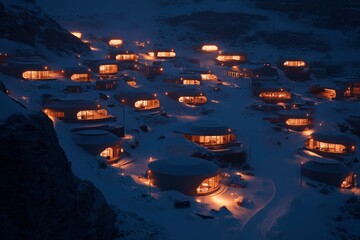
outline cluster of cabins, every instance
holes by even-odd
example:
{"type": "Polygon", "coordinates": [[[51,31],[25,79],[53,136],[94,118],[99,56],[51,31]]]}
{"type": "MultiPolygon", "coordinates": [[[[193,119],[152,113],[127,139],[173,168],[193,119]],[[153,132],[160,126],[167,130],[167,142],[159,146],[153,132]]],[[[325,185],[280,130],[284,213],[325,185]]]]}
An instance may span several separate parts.
{"type": "MultiPolygon", "coordinates": [[[[42,58],[10,57],[4,54],[0,54],[1,71],[27,81],[60,80],[65,79],[80,85],[67,87],[69,92],[80,92],[82,84],[95,83],[95,90],[116,90],[121,80],[131,87],[127,90],[121,88],[113,97],[120,104],[131,107],[136,111],[158,111],[161,107],[158,95],[137,88],[137,78],[128,72],[137,71],[151,81],[161,76],[164,83],[169,84],[165,94],[170,99],[186,105],[195,106],[206,104],[209,99],[199,86],[205,81],[219,82],[218,77],[208,69],[203,69],[199,67],[183,69],[176,75],[164,75],[164,61],[174,60],[178,56],[172,48],[154,48],[145,54],[123,49],[124,43],[121,38],[105,38],[108,48],[106,59],[94,59],[84,60],[77,66],[64,67],[60,69],[51,68],[42,58]]],[[[255,67],[246,64],[248,60],[245,53],[220,51],[216,44],[204,44],[193,48],[205,54],[215,54],[214,59],[215,63],[224,68],[229,78],[246,78],[251,80],[251,95],[262,102],[252,105],[253,109],[275,113],[276,117],[268,118],[271,122],[289,130],[302,131],[314,128],[314,105],[310,102],[297,102],[292,92],[282,85],[279,80],[279,70],[283,71],[286,77],[293,81],[303,81],[310,78],[309,64],[301,59],[282,59],[276,68],[267,63],[260,67],[255,67]]],[[[72,131],[75,144],[93,156],[103,157],[110,164],[118,162],[123,154],[122,139],[125,134],[124,126],[115,124],[116,118],[96,101],[47,99],[43,105],[42,111],[51,118],[61,120],[75,126],[72,131]]],[[[217,165],[206,160],[191,157],[175,158],[151,162],[148,166],[148,178],[155,185],[163,189],[174,189],[189,195],[203,195],[216,191],[220,185],[220,172],[217,165]]],[[[187,140],[214,153],[234,152],[241,145],[232,129],[218,122],[200,121],[182,125],[173,131],[180,134],[187,140]]],[[[341,187],[350,187],[356,185],[355,173],[339,160],[323,161],[315,160],[302,164],[302,174],[313,179],[341,187]]],[[[355,154],[357,143],[348,136],[315,132],[304,142],[304,148],[327,158],[337,159],[341,156],[355,154]]],[[[330,86],[313,85],[309,90],[315,97],[331,99],[360,98],[360,79],[347,79],[330,86]]],[[[359,116],[352,116],[348,121],[359,132],[359,116]]],[[[76,37],[83,38],[80,33],[72,32],[76,37]]],[[[146,44],[137,44],[142,50],[146,44]]]]}

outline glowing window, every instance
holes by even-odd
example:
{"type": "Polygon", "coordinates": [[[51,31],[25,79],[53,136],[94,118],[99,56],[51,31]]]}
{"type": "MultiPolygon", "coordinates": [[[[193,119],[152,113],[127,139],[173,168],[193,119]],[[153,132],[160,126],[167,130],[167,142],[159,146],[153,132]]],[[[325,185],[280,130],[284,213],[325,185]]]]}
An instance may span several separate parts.
{"type": "Polygon", "coordinates": [[[96,110],[83,110],[78,112],[77,115],[77,119],[80,120],[98,119],[106,118],[108,115],[107,116],[107,111],[104,109],[100,109],[96,110]]]}
{"type": "Polygon", "coordinates": [[[31,80],[41,80],[50,79],[54,79],[58,77],[59,77],[59,75],[56,71],[48,70],[42,70],[38,71],[27,71],[23,72],[22,76],[24,79],[31,80]]]}
{"type": "Polygon", "coordinates": [[[216,176],[205,179],[197,188],[197,193],[200,194],[205,194],[211,192],[215,190],[219,187],[220,181],[219,175],[216,175],[216,176]]]}
{"type": "Polygon", "coordinates": [[[335,99],[336,97],[336,91],[332,89],[329,89],[325,88],[322,94],[323,96],[329,99],[335,99]]]}
{"type": "Polygon", "coordinates": [[[215,58],[219,61],[223,62],[230,61],[238,61],[243,60],[243,57],[239,55],[220,55],[215,58]]]}
{"type": "Polygon", "coordinates": [[[204,96],[183,96],[178,99],[179,102],[184,102],[184,103],[192,105],[203,104],[207,102],[207,98],[204,96]]]}
{"type": "Polygon", "coordinates": [[[303,61],[285,61],[283,65],[285,66],[292,67],[303,67],[305,66],[305,62],[303,61]]]}
{"type": "Polygon", "coordinates": [[[201,79],[204,80],[215,80],[215,81],[217,80],[217,76],[215,74],[207,73],[205,74],[201,74],[201,79]]]}
{"type": "Polygon", "coordinates": [[[107,43],[111,46],[118,47],[122,45],[123,43],[124,42],[120,39],[112,39],[107,43]]]}
{"type": "Polygon", "coordinates": [[[278,99],[291,99],[291,94],[289,92],[283,91],[278,91],[274,92],[263,92],[259,94],[259,97],[263,98],[278,99]]]}
{"type": "Polygon", "coordinates": [[[90,79],[90,74],[86,73],[82,73],[84,74],[72,74],[71,76],[71,80],[80,82],[81,81],[89,81],[90,79]]]}
{"type": "Polygon", "coordinates": [[[305,126],[310,124],[310,120],[307,118],[291,118],[286,121],[286,125],[293,126],[305,126]]]}
{"type": "Polygon", "coordinates": [[[82,33],[80,32],[78,32],[74,31],[76,32],[71,32],[71,34],[80,39],[82,38],[82,33]]]}
{"type": "Polygon", "coordinates": [[[202,51],[207,52],[211,52],[218,51],[218,46],[216,45],[203,45],[201,49],[202,51]]]}
{"type": "Polygon", "coordinates": [[[183,86],[184,85],[199,85],[202,83],[198,80],[192,79],[182,79],[183,86]]]}
{"type": "Polygon", "coordinates": [[[134,103],[135,108],[139,109],[140,110],[147,110],[157,108],[161,107],[160,106],[160,101],[156,99],[152,100],[139,100],[134,103]]]}
{"type": "Polygon", "coordinates": [[[136,61],[138,60],[138,56],[135,54],[119,54],[115,56],[116,60],[121,61],[136,61]]]}
{"type": "Polygon", "coordinates": [[[157,52],[157,57],[161,57],[168,58],[175,57],[176,55],[176,53],[171,51],[165,51],[163,52],[157,52]]]}
{"type": "Polygon", "coordinates": [[[115,64],[108,64],[106,65],[100,65],[99,68],[99,73],[102,74],[116,74],[118,71],[118,66],[115,64]]]}
{"type": "Polygon", "coordinates": [[[114,149],[111,147],[106,148],[102,153],[101,151],[100,156],[111,159],[112,158],[114,157],[114,149]]]}

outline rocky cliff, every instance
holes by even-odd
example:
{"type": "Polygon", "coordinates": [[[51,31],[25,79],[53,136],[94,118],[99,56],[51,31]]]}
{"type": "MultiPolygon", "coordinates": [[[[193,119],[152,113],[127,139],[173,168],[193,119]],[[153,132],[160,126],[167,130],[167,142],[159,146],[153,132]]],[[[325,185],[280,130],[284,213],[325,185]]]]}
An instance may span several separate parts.
{"type": "MultiPolygon", "coordinates": [[[[59,25],[56,21],[51,18],[34,3],[34,1],[26,0],[4,0],[0,2],[0,39],[6,39],[18,43],[24,44],[33,47],[41,52],[41,48],[44,47],[51,51],[56,53],[59,55],[65,54],[69,55],[80,54],[90,52],[90,48],[80,40],[59,25]]],[[[16,55],[20,53],[12,53],[16,55]]]]}
{"type": "Polygon", "coordinates": [[[108,205],[101,193],[90,182],[81,180],[74,176],[71,170],[71,165],[59,144],[51,120],[41,113],[33,113],[20,107],[1,92],[0,103],[1,108],[0,121],[0,239],[112,239],[116,237],[117,231],[115,226],[116,214],[108,205]],[[19,108],[18,115],[15,108],[19,108]]]}

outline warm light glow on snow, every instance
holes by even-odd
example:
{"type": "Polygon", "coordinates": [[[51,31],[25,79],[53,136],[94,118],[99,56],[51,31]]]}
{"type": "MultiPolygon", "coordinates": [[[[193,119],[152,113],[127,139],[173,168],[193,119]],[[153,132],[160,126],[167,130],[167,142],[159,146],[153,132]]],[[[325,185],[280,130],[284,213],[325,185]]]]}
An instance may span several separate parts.
{"type": "Polygon", "coordinates": [[[82,38],[82,33],[77,31],[72,31],[74,32],[70,32],[71,34],[80,39],[82,38]]]}

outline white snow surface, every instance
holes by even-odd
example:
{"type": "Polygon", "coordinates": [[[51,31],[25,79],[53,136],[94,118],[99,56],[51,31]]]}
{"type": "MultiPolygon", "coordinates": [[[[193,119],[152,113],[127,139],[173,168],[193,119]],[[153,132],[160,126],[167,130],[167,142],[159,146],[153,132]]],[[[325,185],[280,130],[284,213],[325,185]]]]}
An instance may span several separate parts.
{"type": "MultiPolygon", "coordinates": [[[[94,35],[100,37],[116,35],[125,40],[127,48],[142,52],[133,45],[134,41],[149,41],[174,48],[179,59],[188,57],[200,59],[201,66],[210,68],[223,81],[223,85],[204,80],[200,88],[210,100],[202,107],[188,107],[169,98],[164,94],[169,86],[158,79],[151,82],[138,73],[133,73],[137,78],[139,89],[157,94],[168,117],[134,111],[131,107],[119,104],[112,95],[128,87],[123,81],[116,90],[102,92],[110,96],[110,100],[100,100],[98,91],[93,89],[94,84],[84,84],[86,91],[80,94],[67,94],[62,91],[65,87],[75,83],[65,79],[55,81],[31,82],[0,74],[1,79],[11,91],[11,97],[18,100],[32,110],[41,111],[41,95],[46,93],[61,99],[78,99],[97,100],[113,115],[117,117],[120,124],[125,120],[126,137],[123,141],[124,148],[131,155],[117,165],[101,169],[97,160],[75,144],[70,130],[81,125],[67,124],[55,119],[54,124],[60,143],[72,165],[72,169],[78,177],[93,182],[110,204],[121,210],[134,213],[158,226],[163,238],[172,239],[338,239],[339,235],[334,234],[337,224],[334,219],[341,213],[340,207],[349,196],[359,195],[357,188],[346,190],[331,187],[300,177],[300,163],[311,158],[301,150],[308,135],[304,132],[275,131],[272,124],[262,119],[272,115],[250,109],[249,105],[259,101],[250,95],[250,79],[234,79],[226,76],[226,68],[214,64],[215,54],[201,54],[193,51],[188,42],[177,42],[171,31],[166,38],[157,37],[159,28],[169,29],[156,21],[157,17],[189,13],[197,10],[240,11],[267,15],[277,28],[304,28],[303,24],[285,20],[284,16],[256,9],[245,1],[183,1],[171,6],[162,6],[161,1],[69,0],[36,0],[37,4],[51,15],[66,29],[82,31],[85,36],[94,35]],[[193,153],[204,149],[185,140],[182,135],[172,131],[177,127],[189,121],[218,121],[232,128],[247,154],[251,170],[245,171],[229,168],[221,169],[234,176],[240,173],[248,187],[238,188],[224,186],[215,194],[199,197],[186,196],[176,191],[163,191],[149,184],[144,176],[149,161],[174,157],[188,157],[193,153]],[[189,200],[192,207],[185,209],[174,209],[174,200],[189,200]],[[130,142],[136,139],[141,143],[134,149],[130,148],[130,142]],[[150,130],[147,134],[138,128],[145,123],[150,130]],[[201,219],[197,214],[212,215],[214,219],[201,219]],[[319,192],[324,188],[328,190],[328,195],[319,192]],[[213,87],[219,87],[222,91],[214,92],[213,87]],[[219,209],[224,205],[230,212],[219,209]],[[205,110],[209,110],[209,114],[201,114],[205,110]],[[115,102],[114,108],[107,106],[115,102]],[[244,205],[235,204],[241,200],[244,205]]],[[[317,100],[308,95],[309,85],[326,80],[313,79],[306,82],[292,82],[281,74],[280,83],[305,99],[317,101],[316,109],[315,130],[338,131],[336,123],[342,123],[348,114],[359,112],[359,101],[339,101],[317,100]]],[[[248,53],[253,62],[275,62],[279,56],[302,56],[308,59],[318,59],[324,57],[318,53],[275,50],[267,45],[244,44],[242,51],[248,53]]],[[[21,110],[5,99],[1,93],[0,98],[1,113],[0,121],[4,121],[12,114],[21,110]]],[[[93,52],[93,58],[105,58],[106,46],[102,41],[93,41],[98,51],[93,52]]],[[[56,57],[51,64],[58,66],[69,66],[75,59],[64,57],[56,57]]],[[[338,55],[345,62],[357,54],[348,49],[340,55],[337,49],[331,54],[338,55]]],[[[180,72],[171,61],[164,61],[163,65],[166,73],[170,74],[180,72]]],[[[348,221],[350,233],[360,234],[355,221],[348,221]]],[[[335,31],[320,30],[324,36],[343,35],[335,31]]],[[[144,237],[133,233],[124,239],[137,239],[144,237]]],[[[359,136],[350,135],[359,143],[359,136]]],[[[359,162],[353,167],[359,171],[359,162]]],[[[221,46],[226,49],[226,41],[221,46]]],[[[355,157],[360,158],[359,152],[355,157]]]]}

